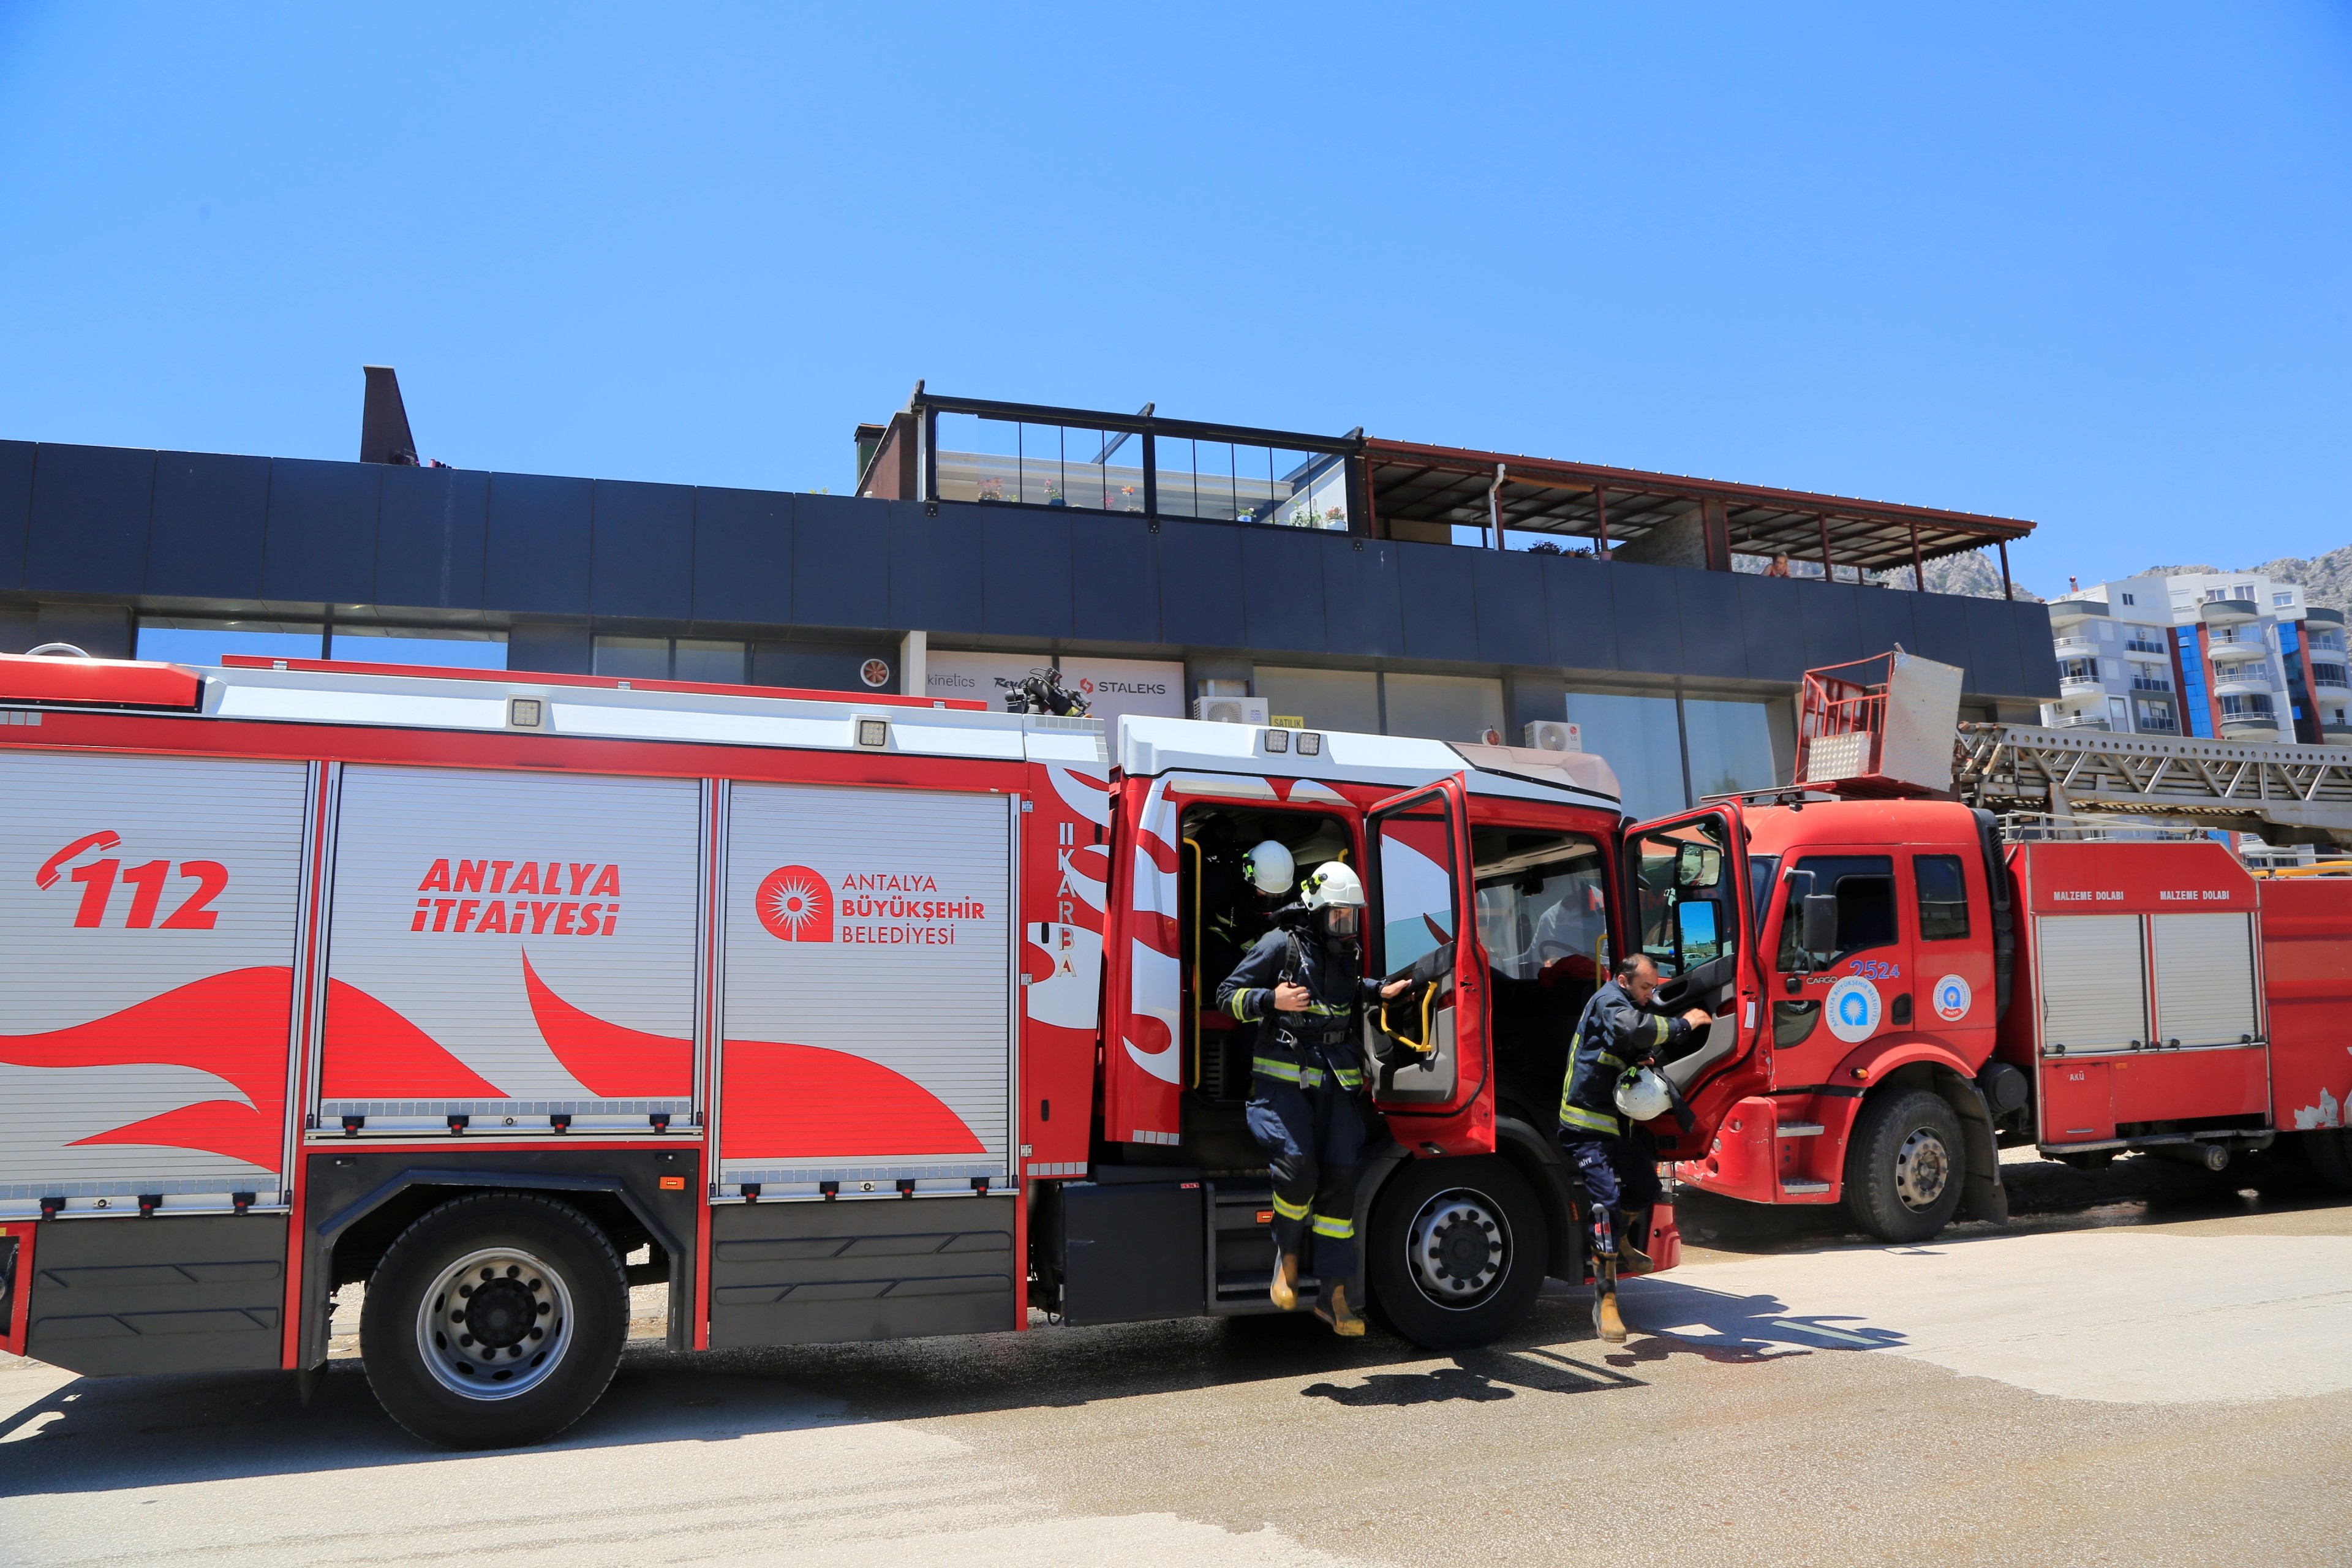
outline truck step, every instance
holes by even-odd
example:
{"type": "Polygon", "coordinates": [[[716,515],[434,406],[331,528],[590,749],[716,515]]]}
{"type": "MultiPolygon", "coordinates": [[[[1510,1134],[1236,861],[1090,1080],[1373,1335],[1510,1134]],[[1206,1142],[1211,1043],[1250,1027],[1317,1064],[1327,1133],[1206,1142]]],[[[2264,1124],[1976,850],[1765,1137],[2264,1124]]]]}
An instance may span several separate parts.
{"type": "Polygon", "coordinates": [[[1824,1124],[1809,1122],[1789,1122],[1778,1124],[1777,1135],[1783,1138],[1798,1138],[1820,1136],[1825,1131],[1824,1124]]]}
{"type": "Polygon", "coordinates": [[[1802,1195],[1824,1193],[1830,1190],[1830,1184],[1825,1181],[1803,1179],[1782,1180],[1780,1186],[1784,1194],[1802,1195]]]}

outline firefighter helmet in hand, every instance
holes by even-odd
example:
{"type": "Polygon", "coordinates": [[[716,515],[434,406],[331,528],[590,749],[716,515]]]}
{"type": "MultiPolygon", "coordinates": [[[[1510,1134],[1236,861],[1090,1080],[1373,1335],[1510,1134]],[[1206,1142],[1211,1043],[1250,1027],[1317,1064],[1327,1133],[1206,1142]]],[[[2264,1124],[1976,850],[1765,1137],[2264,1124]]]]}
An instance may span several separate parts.
{"type": "Polygon", "coordinates": [[[1348,907],[1362,908],[1367,901],[1360,879],[1353,869],[1342,862],[1327,862],[1307,875],[1302,886],[1302,901],[1307,908],[1348,907]]]}
{"type": "Polygon", "coordinates": [[[1668,1113],[1672,1108],[1672,1099],[1664,1080],[1654,1070],[1645,1067],[1635,1067],[1627,1069],[1620,1078],[1614,1092],[1614,1101],[1619,1110],[1633,1121],[1645,1122],[1668,1113]]]}
{"type": "Polygon", "coordinates": [[[1268,839],[1256,844],[1244,858],[1244,875],[1262,895],[1279,898],[1290,891],[1296,878],[1294,859],[1288,848],[1278,841],[1268,839]]]}

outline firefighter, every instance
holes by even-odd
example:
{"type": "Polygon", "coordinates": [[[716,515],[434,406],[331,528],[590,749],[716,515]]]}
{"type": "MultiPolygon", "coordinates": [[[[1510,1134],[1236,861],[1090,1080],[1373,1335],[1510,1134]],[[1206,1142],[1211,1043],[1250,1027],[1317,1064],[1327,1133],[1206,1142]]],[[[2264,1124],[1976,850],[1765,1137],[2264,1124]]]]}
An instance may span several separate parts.
{"type": "MultiPolygon", "coordinates": [[[[1621,1102],[1620,1081],[1654,1062],[1659,1052],[1712,1021],[1705,1009],[1692,1008],[1676,1018],[1651,1011],[1661,977],[1649,956],[1636,952],[1619,962],[1612,980],[1591,996],[1576,1026],[1559,1111],[1559,1141],[1577,1171],[1585,1196],[1596,1277],[1593,1322],[1601,1340],[1622,1343],[1626,1336],[1615,1295],[1621,1260],[1630,1274],[1648,1272],[1652,1261],[1642,1249],[1648,1214],[1660,1196],[1654,1142],[1621,1102]]],[[[1653,1116],[1661,1113],[1664,1089],[1653,1074],[1624,1098],[1653,1116]]]]}
{"type": "Polygon", "coordinates": [[[1302,899],[1262,938],[1218,988],[1218,1005],[1239,1020],[1262,1024],[1246,1112],[1248,1129],[1270,1159],[1276,1258],[1269,1296],[1279,1310],[1295,1310],[1302,1253],[1311,1234],[1313,1272],[1323,1287],[1316,1312],[1345,1337],[1363,1335],[1365,1321],[1345,1293],[1356,1271],[1354,1206],[1357,1165],[1365,1131],[1356,1100],[1363,1082],[1353,1023],[1360,1002],[1399,994],[1411,982],[1379,983],[1361,978],[1360,932],[1366,897],[1353,869],[1334,861],[1319,867],[1302,883],[1302,899]]]}

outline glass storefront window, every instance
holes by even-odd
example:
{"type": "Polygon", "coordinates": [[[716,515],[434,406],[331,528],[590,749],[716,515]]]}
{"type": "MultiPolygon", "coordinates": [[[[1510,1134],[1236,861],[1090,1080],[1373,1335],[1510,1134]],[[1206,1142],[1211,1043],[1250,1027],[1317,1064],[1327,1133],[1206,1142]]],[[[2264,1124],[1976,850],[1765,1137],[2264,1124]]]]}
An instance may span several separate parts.
{"type": "Polygon", "coordinates": [[[1387,734],[1449,741],[1479,742],[1490,730],[1499,733],[1503,721],[1502,682],[1491,679],[1391,673],[1383,677],[1387,734]]]}
{"type": "Polygon", "coordinates": [[[594,640],[592,671],[597,676],[633,679],[660,679],[667,678],[669,643],[667,638],[597,636],[594,640]]]}
{"type": "Polygon", "coordinates": [[[1608,761],[1619,780],[1624,810],[1638,820],[1665,816],[1686,805],[1675,701],[1672,696],[1570,692],[1566,699],[1566,720],[1580,725],[1583,749],[1608,761]]]}
{"type": "Polygon", "coordinates": [[[1725,700],[1685,697],[1683,716],[1692,792],[1699,797],[1767,788],[1788,782],[1793,775],[1793,722],[1790,704],[1784,700],[1725,700]]]}
{"type": "Polygon", "coordinates": [[[1370,671],[1274,668],[1261,665],[1254,669],[1252,684],[1255,695],[1267,701],[1269,716],[1276,720],[1296,719],[1307,729],[1377,734],[1381,731],[1379,676],[1370,671]]]}
{"type": "Polygon", "coordinates": [[[673,679],[723,684],[745,684],[747,680],[747,644],[738,641],[680,638],[675,642],[673,679]]]}
{"type": "Polygon", "coordinates": [[[338,625],[331,632],[329,658],[362,663],[501,670],[507,668],[507,634],[501,631],[476,631],[447,628],[356,627],[338,625]]]}
{"type": "Polygon", "coordinates": [[[225,654],[248,655],[277,658],[319,659],[325,656],[325,629],[322,624],[255,619],[222,619],[142,616],[137,627],[136,657],[140,659],[216,667],[225,654]]]}

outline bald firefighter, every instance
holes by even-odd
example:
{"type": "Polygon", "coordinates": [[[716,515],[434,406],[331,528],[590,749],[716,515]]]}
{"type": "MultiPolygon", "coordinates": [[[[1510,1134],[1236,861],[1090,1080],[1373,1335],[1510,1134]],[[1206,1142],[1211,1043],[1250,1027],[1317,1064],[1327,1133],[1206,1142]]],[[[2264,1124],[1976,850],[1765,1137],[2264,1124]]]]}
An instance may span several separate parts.
{"type": "Polygon", "coordinates": [[[1626,1333],[1615,1295],[1621,1259],[1630,1273],[1648,1272],[1652,1262],[1643,1249],[1648,1214],[1660,1196],[1654,1142],[1639,1122],[1667,1110],[1665,1088],[1654,1074],[1643,1072],[1666,1047],[1712,1021],[1706,1010],[1694,1008],[1674,1017],[1652,1011],[1661,977],[1650,957],[1637,952],[1617,963],[1612,979],[1591,996],[1577,1024],[1559,1111],[1559,1142],[1577,1170],[1585,1196],[1596,1278],[1594,1310],[1595,1330],[1606,1342],[1623,1342],[1626,1333]],[[1628,1100],[1642,1116],[1637,1120],[1624,1114],[1628,1100]]]}

